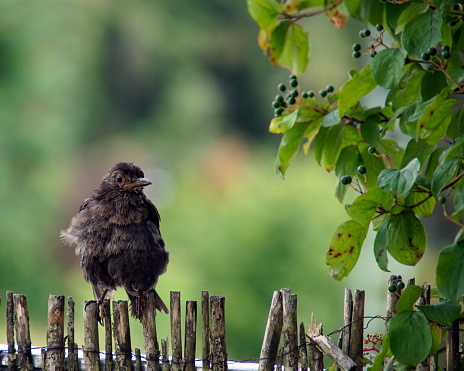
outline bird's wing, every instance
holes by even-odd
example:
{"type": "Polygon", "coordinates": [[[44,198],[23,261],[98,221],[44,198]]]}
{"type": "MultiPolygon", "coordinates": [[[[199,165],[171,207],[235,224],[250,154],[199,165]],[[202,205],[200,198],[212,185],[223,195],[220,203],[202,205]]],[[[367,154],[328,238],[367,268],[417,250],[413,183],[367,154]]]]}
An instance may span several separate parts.
{"type": "Polygon", "coordinates": [[[91,199],[92,198],[86,198],[82,204],[81,205],[79,209],[79,211],[81,211],[86,208],[88,204],[91,199]]]}
{"type": "Polygon", "coordinates": [[[148,212],[149,220],[155,224],[159,231],[160,225],[160,215],[157,209],[153,203],[149,200],[147,198],[146,202],[146,206],[148,210],[148,212]]]}

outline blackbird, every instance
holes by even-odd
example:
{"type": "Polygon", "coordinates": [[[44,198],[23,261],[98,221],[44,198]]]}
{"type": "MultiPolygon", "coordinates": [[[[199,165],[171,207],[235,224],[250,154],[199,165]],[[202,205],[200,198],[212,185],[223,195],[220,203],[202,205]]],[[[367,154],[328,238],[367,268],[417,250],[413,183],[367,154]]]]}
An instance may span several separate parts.
{"type": "Polygon", "coordinates": [[[141,320],[146,302],[146,293],[154,292],[156,309],[168,313],[168,309],[154,289],[160,275],[166,271],[170,255],[165,249],[165,245],[160,233],[160,216],[156,207],[143,193],[143,187],[152,184],[139,167],[131,163],[119,162],[103,178],[98,188],[94,191],[93,196],[85,200],[78,213],[72,219],[68,229],[61,231],[60,236],[65,243],[75,248],[76,255],[79,256],[84,278],[92,284],[95,299],[101,306],[105,297],[110,295],[117,287],[124,287],[131,302],[131,311],[133,316],[141,320]]]}

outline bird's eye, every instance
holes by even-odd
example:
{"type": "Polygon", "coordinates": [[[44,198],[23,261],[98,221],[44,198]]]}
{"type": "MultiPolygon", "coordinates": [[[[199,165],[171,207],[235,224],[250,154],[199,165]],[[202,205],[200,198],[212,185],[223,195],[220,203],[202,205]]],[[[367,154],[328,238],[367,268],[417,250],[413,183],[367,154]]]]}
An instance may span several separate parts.
{"type": "Polygon", "coordinates": [[[119,175],[116,179],[118,183],[121,183],[122,181],[122,177],[120,176],[119,175]]]}

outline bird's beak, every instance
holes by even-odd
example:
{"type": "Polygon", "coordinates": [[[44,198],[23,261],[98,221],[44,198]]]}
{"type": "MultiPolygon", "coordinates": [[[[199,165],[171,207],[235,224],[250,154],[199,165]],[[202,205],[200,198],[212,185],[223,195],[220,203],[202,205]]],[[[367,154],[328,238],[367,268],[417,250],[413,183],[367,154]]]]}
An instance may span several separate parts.
{"type": "Polygon", "coordinates": [[[130,183],[125,184],[124,187],[131,188],[139,187],[143,187],[149,185],[153,184],[152,183],[149,179],[145,178],[138,178],[137,181],[130,183]]]}

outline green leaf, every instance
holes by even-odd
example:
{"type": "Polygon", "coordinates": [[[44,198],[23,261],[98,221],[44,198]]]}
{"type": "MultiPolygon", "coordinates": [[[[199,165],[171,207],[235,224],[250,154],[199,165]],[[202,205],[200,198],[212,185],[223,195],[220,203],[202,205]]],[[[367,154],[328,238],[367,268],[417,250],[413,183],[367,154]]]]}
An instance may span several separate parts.
{"type": "Polygon", "coordinates": [[[434,11],[429,8],[425,13],[418,14],[405,24],[402,34],[401,39],[402,44],[410,57],[420,59],[422,53],[430,47],[436,46],[442,39],[441,28],[443,20],[442,17],[442,12],[436,10],[434,11]]]}
{"type": "Polygon", "coordinates": [[[440,252],[436,269],[436,281],[437,287],[441,295],[456,304],[464,293],[464,241],[461,240],[456,243],[445,248],[440,252]]]}
{"type": "Polygon", "coordinates": [[[367,173],[366,174],[367,178],[366,187],[369,191],[369,189],[377,187],[377,178],[381,171],[386,168],[383,158],[379,157],[369,154],[368,149],[369,145],[365,142],[361,142],[358,146],[359,152],[361,154],[362,162],[367,169],[367,173]]]}
{"type": "Polygon", "coordinates": [[[440,156],[440,164],[442,164],[446,162],[449,158],[460,155],[462,150],[462,146],[464,145],[464,135],[458,139],[450,146],[445,150],[443,152],[440,156]]]}
{"type": "Polygon", "coordinates": [[[379,124],[381,120],[380,115],[376,114],[373,114],[368,116],[365,120],[360,126],[360,132],[362,137],[370,146],[375,147],[379,141],[380,135],[379,124]]]}
{"type": "Polygon", "coordinates": [[[357,145],[360,139],[359,134],[355,128],[351,126],[339,124],[340,125],[335,125],[328,128],[327,136],[325,137],[325,141],[321,161],[321,165],[329,172],[333,170],[338,159],[340,153],[343,148],[350,145],[357,145]]]}
{"type": "Polygon", "coordinates": [[[397,261],[402,264],[412,266],[416,264],[421,260],[426,248],[426,236],[422,222],[416,217],[413,211],[407,211],[396,215],[392,215],[388,220],[388,244],[387,249],[391,256],[397,261]]]}
{"type": "Polygon", "coordinates": [[[378,85],[388,89],[398,88],[401,80],[406,53],[403,49],[397,48],[391,48],[389,49],[385,49],[379,52],[374,58],[372,64],[372,75],[378,85]]]}
{"type": "Polygon", "coordinates": [[[447,301],[445,301],[440,303],[431,305],[418,305],[417,308],[422,311],[428,320],[439,324],[446,327],[449,327],[455,319],[459,317],[460,313],[460,305],[447,301]]]}
{"type": "Polygon", "coordinates": [[[406,197],[414,184],[416,180],[418,173],[420,169],[420,164],[419,159],[415,158],[405,167],[401,169],[386,169],[381,172],[378,177],[378,183],[379,187],[397,197],[406,197]]]}
{"type": "Polygon", "coordinates": [[[358,260],[362,245],[367,233],[367,228],[352,220],[349,220],[338,227],[333,235],[330,243],[330,247],[326,255],[326,264],[329,265],[329,271],[332,277],[339,281],[349,274],[358,260]]]}
{"type": "Polygon", "coordinates": [[[403,107],[409,106],[421,99],[421,85],[425,72],[417,66],[413,64],[409,64],[404,67],[401,80],[397,88],[390,91],[385,102],[390,103],[395,111],[403,107]]]}
{"type": "Polygon", "coordinates": [[[425,3],[410,3],[410,4],[401,14],[398,19],[397,23],[397,27],[395,31],[397,33],[399,33],[403,31],[404,25],[408,23],[412,18],[418,14],[423,13],[428,9],[428,5],[425,3]]]}
{"type": "Polygon", "coordinates": [[[267,29],[274,26],[279,22],[278,17],[280,12],[283,8],[281,4],[273,0],[247,0],[247,5],[248,11],[252,18],[257,22],[258,26],[262,29],[267,29]]]}
{"type": "Polygon", "coordinates": [[[345,113],[357,103],[363,97],[373,90],[377,85],[371,73],[371,64],[368,64],[357,73],[340,88],[339,99],[339,113],[340,117],[343,117],[345,113]]]}
{"type": "Polygon", "coordinates": [[[276,134],[281,133],[285,133],[292,128],[297,121],[300,109],[295,109],[294,111],[289,114],[283,115],[279,117],[272,119],[270,124],[269,131],[272,133],[276,134]]]}
{"type": "Polygon", "coordinates": [[[435,207],[436,202],[435,198],[430,196],[430,190],[423,186],[421,186],[416,183],[407,197],[404,203],[406,207],[410,208],[417,204],[413,209],[414,213],[419,216],[430,217],[432,214],[435,207]]]}
{"type": "Polygon", "coordinates": [[[307,34],[300,25],[293,22],[283,21],[276,27],[275,27],[270,36],[270,45],[268,51],[269,58],[272,65],[280,65],[281,67],[289,69],[294,75],[301,75],[309,62],[308,56],[309,52],[309,43],[307,34]]]}
{"type": "Polygon", "coordinates": [[[400,166],[403,167],[408,163],[415,158],[419,159],[420,164],[425,164],[429,158],[433,151],[435,147],[426,143],[423,139],[418,141],[411,139],[408,143],[400,166]]]}
{"type": "Polygon", "coordinates": [[[393,197],[379,188],[373,188],[357,197],[350,206],[346,210],[348,214],[353,220],[366,227],[368,226],[372,218],[375,214],[377,206],[381,205],[385,208],[389,208],[393,202],[393,197]]]}
{"type": "Polygon", "coordinates": [[[294,159],[298,150],[304,135],[305,131],[310,124],[298,124],[291,129],[286,132],[282,137],[280,145],[278,151],[275,167],[276,174],[283,179],[288,168],[290,166],[294,159]]]}
{"type": "Polygon", "coordinates": [[[341,177],[345,175],[354,175],[358,166],[360,162],[360,158],[357,146],[351,145],[342,149],[336,163],[335,168],[335,173],[338,179],[335,189],[335,195],[340,202],[342,202],[348,186],[341,184],[341,177]]]}
{"type": "Polygon", "coordinates": [[[446,69],[447,74],[451,77],[451,79],[447,78],[448,86],[453,89],[459,87],[463,84],[464,80],[464,69],[462,66],[462,64],[452,60],[448,65],[446,69]]]}
{"type": "Polygon", "coordinates": [[[464,210],[464,182],[459,182],[457,186],[455,187],[455,191],[456,193],[454,199],[454,207],[456,211],[460,211],[464,210]]]}
{"type": "Polygon", "coordinates": [[[464,107],[461,107],[461,108],[454,112],[452,116],[451,121],[448,127],[447,134],[450,138],[455,139],[461,137],[464,132],[464,107]]]}
{"type": "Polygon", "coordinates": [[[382,222],[378,228],[374,242],[374,255],[377,263],[380,269],[386,272],[389,272],[388,268],[388,259],[387,248],[390,242],[389,243],[388,225],[390,217],[391,216],[387,215],[382,222]]]}
{"type": "Polygon", "coordinates": [[[322,126],[327,127],[328,127],[339,124],[340,122],[340,117],[338,109],[335,109],[324,116],[324,118],[322,122],[322,126]]]}
{"type": "Polygon", "coordinates": [[[423,293],[424,289],[416,285],[410,285],[403,291],[396,305],[397,310],[398,312],[411,311],[414,309],[414,305],[423,293]]]}
{"type": "Polygon", "coordinates": [[[433,175],[432,182],[431,187],[432,185],[432,192],[435,198],[438,198],[439,194],[450,180],[455,176],[458,170],[459,161],[458,157],[447,158],[443,164],[439,164],[436,169],[433,175]]]}
{"type": "Polygon", "coordinates": [[[397,360],[408,367],[413,367],[424,360],[429,354],[432,344],[432,336],[430,330],[429,323],[422,312],[416,311],[404,311],[396,315],[391,319],[388,327],[388,331],[390,342],[390,347],[397,360]]]}
{"type": "Polygon", "coordinates": [[[426,72],[422,79],[422,83],[419,90],[423,101],[427,101],[439,94],[444,88],[448,86],[446,77],[441,71],[437,71],[431,70],[426,72]]]}

